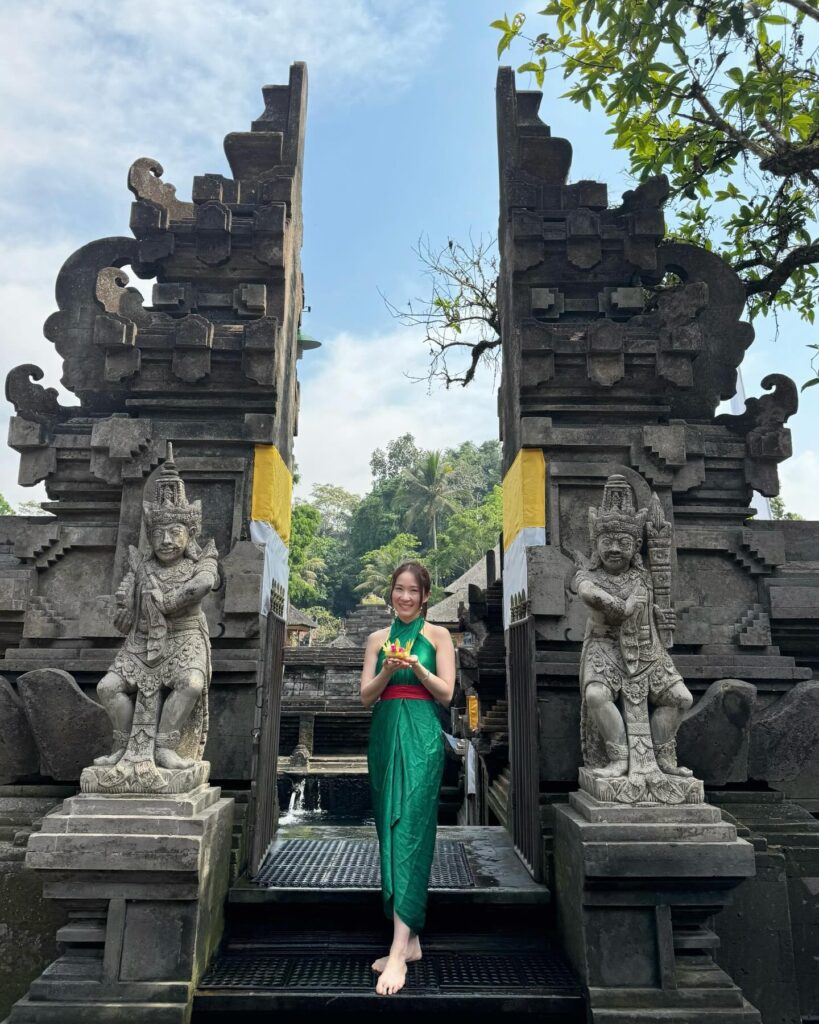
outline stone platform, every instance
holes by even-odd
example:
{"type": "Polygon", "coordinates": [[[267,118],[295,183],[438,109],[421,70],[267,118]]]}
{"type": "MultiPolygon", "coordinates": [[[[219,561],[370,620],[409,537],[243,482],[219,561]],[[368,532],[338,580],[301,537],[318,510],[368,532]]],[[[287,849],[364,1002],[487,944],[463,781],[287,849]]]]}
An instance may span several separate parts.
{"type": "Polygon", "coordinates": [[[583,792],[570,794],[570,804],[555,811],[555,867],[558,922],[569,958],[588,988],[591,1024],[654,1024],[658,1020],[683,1024],[759,1024],[761,1017],[726,973],[712,959],[717,940],[711,919],[730,899],[730,891],[755,871],[753,846],[737,836],[735,825],[723,820],[719,809],[709,804],[685,804],[672,806],[602,803],[583,792]]]}
{"type": "Polygon", "coordinates": [[[227,888],[234,801],[222,798],[218,787],[201,786],[190,794],[154,796],[138,795],[78,794],[43,819],[42,830],[30,838],[25,864],[41,876],[44,896],[65,902],[69,921],[56,935],[64,953],[34,981],[27,995],[12,1007],[9,1024],[66,1024],[70,1021],[98,1024],[127,1019],[133,1024],[184,1024],[189,1019],[191,991],[216,947],[222,931],[224,896],[227,888]]]}

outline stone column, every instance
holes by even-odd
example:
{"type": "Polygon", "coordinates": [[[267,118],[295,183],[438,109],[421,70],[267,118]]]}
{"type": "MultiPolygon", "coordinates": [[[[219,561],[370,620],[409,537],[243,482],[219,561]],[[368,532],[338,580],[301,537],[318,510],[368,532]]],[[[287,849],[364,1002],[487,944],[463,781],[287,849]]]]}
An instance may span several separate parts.
{"type": "Polygon", "coordinates": [[[44,818],[42,831],[30,838],[25,864],[41,874],[45,896],[66,902],[70,920],[57,934],[64,953],[33,983],[27,995],[13,1006],[8,1024],[66,1024],[70,1021],[97,1024],[128,1020],[128,1024],[187,1024],[193,991],[220,938],[223,925],[223,905],[227,889],[234,800],[220,797],[220,788],[203,785],[190,793],[166,796],[81,794],[66,800],[61,807],[44,818]]]}
{"type": "Polygon", "coordinates": [[[298,741],[291,755],[291,764],[306,767],[313,753],[315,714],[301,714],[299,718],[298,741]]]}
{"type": "Polygon", "coordinates": [[[601,802],[586,793],[571,793],[569,805],[555,809],[555,886],[559,925],[569,957],[589,992],[590,1021],[608,1024],[654,1024],[659,1019],[677,1024],[703,1024],[709,1020],[721,1024],[759,1024],[761,1017],[730,978],[712,959],[718,940],[710,921],[730,898],[730,890],[755,871],[753,846],[738,837],[734,826],[722,820],[719,809],[708,804],[627,806],[601,802]]]}

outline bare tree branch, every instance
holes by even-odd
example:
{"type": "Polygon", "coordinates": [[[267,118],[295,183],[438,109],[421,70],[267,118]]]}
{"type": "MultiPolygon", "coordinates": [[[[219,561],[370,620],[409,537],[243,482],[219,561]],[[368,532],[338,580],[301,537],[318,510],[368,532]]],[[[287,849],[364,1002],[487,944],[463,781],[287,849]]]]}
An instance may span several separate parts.
{"type": "Polygon", "coordinates": [[[496,291],[498,256],[495,239],[481,237],[462,243],[449,238],[441,248],[435,248],[422,236],[414,249],[424,273],[430,279],[431,289],[428,298],[416,298],[401,309],[382,294],[382,298],[391,315],[405,326],[422,328],[430,356],[429,370],[425,377],[409,379],[442,382],[447,388],[455,384],[465,387],[473,380],[480,364],[496,365],[500,341],[500,328],[496,291]]]}
{"type": "Polygon", "coordinates": [[[781,289],[793,272],[801,267],[811,265],[819,261],[819,243],[812,243],[794,248],[785,256],[777,261],[770,273],[756,280],[745,280],[746,293],[750,296],[765,293],[773,297],[781,289]]]}
{"type": "Polygon", "coordinates": [[[819,21],[819,10],[804,0],[782,0],[786,5],[790,6],[806,15],[814,20],[819,21]]]}

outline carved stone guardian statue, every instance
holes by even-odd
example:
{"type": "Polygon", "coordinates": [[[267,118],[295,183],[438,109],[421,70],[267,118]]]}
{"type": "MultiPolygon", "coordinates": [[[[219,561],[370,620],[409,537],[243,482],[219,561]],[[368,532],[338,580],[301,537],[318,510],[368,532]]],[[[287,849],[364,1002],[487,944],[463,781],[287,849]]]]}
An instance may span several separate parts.
{"type": "Polygon", "coordinates": [[[208,725],[207,693],[211,675],[210,639],[202,602],[207,593],[218,585],[219,576],[216,547],[211,540],[202,549],[196,539],[202,524],[201,502],[188,503],[184,485],[174,463],[171,443],[157,482],[154,501],[143,501],[144,536],[139,549],[130,547],[130,569],[116,593],[115,626],[127,636],[112,665],[97,687],[98,697],[110,717],[114,732],[113,751],[82,772],[81,787],[84,792],[110,792],[183,793],[207,781],[210,765],[202,760],[208,725]]]}
{"type": "Polygon", "coordinates": [[[588,509],[593,557],[576,572],[573,586],[590,610],[582,651],[580,672],[582,748],[585,765],[578,774],[581,788],[600,800],[630,804],[641,803],[679,804],[703,802],[703,784],[677,763],[675,738],[683,713],[692,705],[692,697],[666,650],[672,644],[675,616],[670,604],[670,565],[671,527],[664,518],[659,499],[653,494],[649,509],[636,510],[631,486],[622,475],[609,476],[599,510],[588,509]],[[640,554],[646,534],[650,569],[645,568],[640,554]]]}

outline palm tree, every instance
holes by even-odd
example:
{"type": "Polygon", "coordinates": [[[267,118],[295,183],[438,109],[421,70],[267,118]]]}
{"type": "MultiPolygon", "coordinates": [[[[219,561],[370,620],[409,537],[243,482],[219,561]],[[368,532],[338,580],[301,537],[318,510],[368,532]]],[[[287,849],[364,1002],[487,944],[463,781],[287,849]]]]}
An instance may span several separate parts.
{"type": "Polygon", "coordinates": [[[362,556],[362,567],[359,576],[360,583],[354,589],[361,593],[371,593],[388,599],[389,584],[395,567],[404,561],[418,558],[419,540],[411,534],[402,533],[380,548],[368,552],[362,556]]]}
{"type": "MultiPolygon", "coordinates": [[[[405,521],[409,528],[419,523],[428,526],[431,535],[433,551],[437,553],[438,543],[437,520],[441,513],[452,512],[457,508],[457,485],[452,475],[453,466],[444,462],[440,451],[430,451],[425,453],[412,469],[404,469],[402,476],[401,496],[407,503],[405,521]]],[[[437,564],[434,569],[434,583],[438,584],[437,564]]]]}

